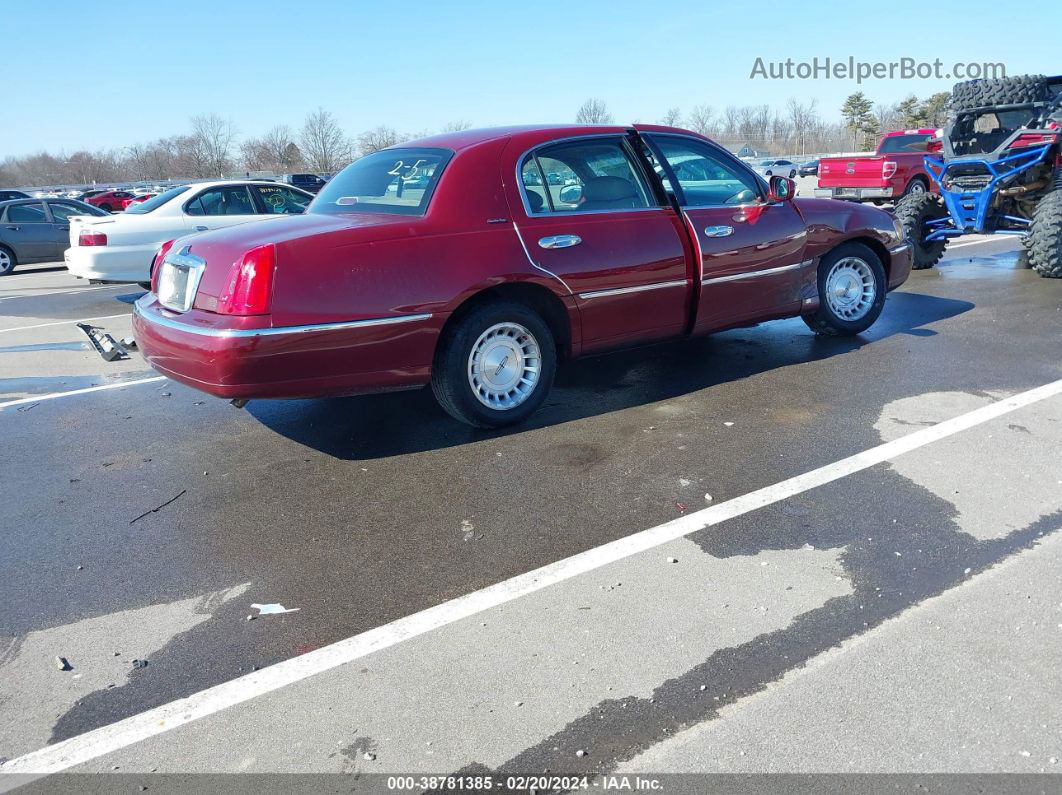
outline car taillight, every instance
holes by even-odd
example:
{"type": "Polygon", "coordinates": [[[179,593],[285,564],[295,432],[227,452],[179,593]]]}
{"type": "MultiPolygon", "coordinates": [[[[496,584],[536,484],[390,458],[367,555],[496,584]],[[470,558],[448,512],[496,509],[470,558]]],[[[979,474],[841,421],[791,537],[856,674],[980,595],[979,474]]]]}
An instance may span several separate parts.
{"type": "Polygon", "coordinates": [[[276,259],[274,244],[268,244],[249,250],[234,265],[227,284],[218,301],[216,312],[221,314],[238,315],[253,315],[266,314],[270,311],[273,277],[276,259]]]}
{"type": "Polygon", "coordinates": [[[158,285],[159,275],[163,261],[175,242],[174,239],[163,243],[159,248],[152,261],[151,268],[151,292],[158,295],[158,285]]]}
{"type": "Polygon", "coordinates": [[[825,163],[821,163],[823,164],[820,164],[820,171],[823,173],[829,173],[829,165],[825,163]]]}
{"type": "Polygon", "coordinates": [[[106,234],[98,232],[87,232],[83,231],[79,234],[78,243],[79,246],[107,246],[107,238],[106,234]]]}
{"type": "Polygon", "coordinates": [[[926,151],[929,153],[935,153],[943,151],[943,142],[939,139],[932,139],[926,142],[926,151]]]}
{"type": "Polygon", "coordinates": [[[891,178],[896,173],[897,167],[897,163],[893,161],[884,161],[882,165],[882,177],[886,179],[891,178]]]}

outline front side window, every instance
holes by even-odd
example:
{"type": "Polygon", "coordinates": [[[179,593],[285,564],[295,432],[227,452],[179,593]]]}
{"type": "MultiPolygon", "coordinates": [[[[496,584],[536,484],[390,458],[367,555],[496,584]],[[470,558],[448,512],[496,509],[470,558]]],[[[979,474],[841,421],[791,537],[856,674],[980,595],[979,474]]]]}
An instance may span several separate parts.
{"type": "Polygon", "coordinates": [[[420,148],[393,148],[379,151],[365,156],[355,161],[334,177],[322,188],[307,211],[312,214],[367,213],[409,215],[422,215],[426,212],[435,189],[447,164],[454,154],[451,150],[420,148]]]}
{"type": "Polygon", "coordinates": [[[21,223],[28,224],[47,223],[47,219],[43,203],[33,203],[27,204],[10,206],[7,210],[6,221],[13,224],[21,223]]]}
{"type": "Polygon", "coordinates": [[[654,206],[649,190],[629,157],[621,139],[613,138],[589,138],[542,147],[529,155],[521,165],[522,182],[530,213],[557,213],[639,209],[654,206]]]}
{"type": "Polygon", "coordinates": [[[709,145],[690,139],[667,136],[653,136],[652,140],[660,152],[674,176],[682,193],[680,198],[685,206],[720,206],[746,204],[761,197],[759,182],[751,172],[717,152],[709,145]]]}
{"type": "Polygon", "coordinates": [[[256,211],[246,186],[241,185],[214,188],[206,190],[186,205],[186,212],[190,215],[216,216],[231,215],[255,215],[256,211]]]}
{"type": "Polygon", "coordinates": [[[256,185],[251,188],[260,198],[267,214],[302,214],[313,198],[300,192],[278,185],[256,185]]]}

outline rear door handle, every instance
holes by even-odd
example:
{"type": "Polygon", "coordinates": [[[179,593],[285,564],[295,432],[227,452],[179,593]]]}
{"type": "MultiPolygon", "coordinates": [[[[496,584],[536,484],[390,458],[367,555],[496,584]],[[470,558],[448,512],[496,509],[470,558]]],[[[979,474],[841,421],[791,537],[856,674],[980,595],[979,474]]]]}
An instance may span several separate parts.
{"type": "Polygon", "coordinates": [[[201,225],[195,227],[196,231],[208,231],[209,227],[201,225]]]}
{"type": "Polygon", "coordinates": [[[582,241],[581,237],[574,235],[555,235],[541,238],[538,242],[539,246],[546,249],[557,249],[571,247],[580,244],[582,241]]]}
{"type": "Polygon", "coordinates": [[[720,225],[722,226],[710,226],[705,228],[704,233],[706,237],[714,237],[712,238],[729,236],[734,233],[734,228],[731,226],[720,225]]]}
{"type": "Polygon", "coordinates": [[[10,225],[6,227],[8,230],[15,231],[19,231],[21,227],[14,225],[10,225]]]}
{"type": "Polygon", "coordinates": [[[58,226],[59,231],[69,231],[70,226],[69,228],[68,224],[63,226],[58,226]]]}

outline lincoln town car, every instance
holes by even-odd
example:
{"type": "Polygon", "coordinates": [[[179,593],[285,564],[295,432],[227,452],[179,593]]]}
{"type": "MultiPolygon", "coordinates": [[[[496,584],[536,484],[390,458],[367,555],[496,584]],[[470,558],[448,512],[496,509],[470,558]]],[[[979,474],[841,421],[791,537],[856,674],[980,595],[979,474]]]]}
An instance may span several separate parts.
{"type": "Polygon", "coordinates": [[[904,283],[911,269],[909,248],[892,217],[872,207],[828,199],[796,198],[793,180],[777,175],[764,179],[722,147],[691,131],[652,125],[616,126],[566,125],[467,130],[406,143],[359,158],[325,185],[304,213],[179,238],[161,245],[152,265],[152,289],[135,304],[134,327],[141,351],[156,370],[174,380],[240,404],[249,399],[324,397],[430,386],[442,407],[455,418],[475,426],[492,427],[523,421],[544,402],[559,360],[799,315],[817,335],[856,335],[868,329],[882,312],[887,292],[904,283]]]}

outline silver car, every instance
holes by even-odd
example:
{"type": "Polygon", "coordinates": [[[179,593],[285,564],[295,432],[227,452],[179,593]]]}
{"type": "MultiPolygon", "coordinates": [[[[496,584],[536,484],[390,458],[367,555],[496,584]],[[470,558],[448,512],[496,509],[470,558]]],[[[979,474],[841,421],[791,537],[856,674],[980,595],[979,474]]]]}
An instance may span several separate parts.
{"type": "Polygon", "coordinates": [[[77,200],[62,198],[32,199],[0,201],[0,276],[9,274],[20,264],[62,261],[64,251],[69,245],[69,219],[74,216],[107,216],[107,212],[77,200]]]}

